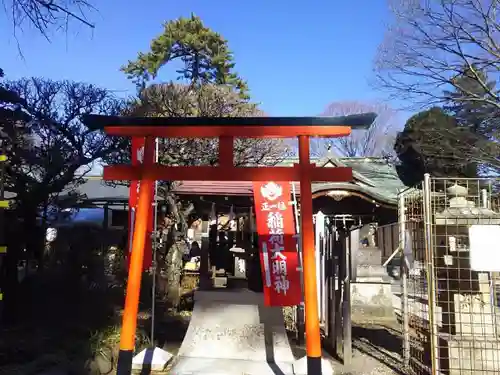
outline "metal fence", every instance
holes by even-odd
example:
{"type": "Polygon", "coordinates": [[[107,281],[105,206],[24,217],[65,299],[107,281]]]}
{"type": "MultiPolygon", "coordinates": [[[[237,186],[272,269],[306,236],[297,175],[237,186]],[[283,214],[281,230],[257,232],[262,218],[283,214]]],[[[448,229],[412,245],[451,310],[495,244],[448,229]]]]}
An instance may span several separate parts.
{"type": "Polygon", "coordinates": [[[399,197],[399,238],[402,251],[401,286],[401,309],[398,314],[402,323],[403,343],[403,359],[405,368],[416,374],[485,375],[500,374],[500,306],[499,292],[500,278],[497,271],[500,267],[500,200],[493,194],[500,180],[430,178],[427,174],[424,181],[420,186],[402,191],[399,197]]]}
{"type": "MultiPolygon", "coordinates": [[[[346,215],[340,215],[324,216],[320,219],[315,215],[316,259],[319,321],[322,333],[328,346],[334,350],[338,350],[345,363],[349,362],[352,353],[350,333],[350,315],[349,294],[350,283],[347,265],[346,251],[349,243],[348,231],[337,231],[338,222],[345,226],[354,220],[346,215]]],[[[295,334],[296,338],[299,343],[304,341],[304,312],[303,305],[284,308],[286,328],[295,334]]]]}
{"type": "Polygon", "coordinates": [[[377,231],[377,244],[382,253],[382,261],[384,262],[392,256],[394,251],[398,248],[399,244],[399,229],[398,224],[396,221],[395,223],[385,224],[387,225],[378,226],[377,231]]]}

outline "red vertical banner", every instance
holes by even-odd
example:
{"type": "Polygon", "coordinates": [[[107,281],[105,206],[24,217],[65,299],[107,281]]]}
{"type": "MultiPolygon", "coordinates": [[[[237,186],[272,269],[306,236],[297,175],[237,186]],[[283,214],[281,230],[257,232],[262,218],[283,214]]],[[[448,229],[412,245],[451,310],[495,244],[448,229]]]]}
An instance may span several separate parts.
{"type": "Polygon", "coordinates": [[[293,208],[290,203],[291,194],[289,182],[254,182],[253,184],[256,220],[259,243],[260,256],[264,289],[265,306],[288,306],[297,305],[301,302],[302,293],[298,254],[296,249],[295,228],[293,216],[293,208]]]}
{"type": "MultiPolygon", "coordinates": [[[[140,185],[140,181],[131,181],[129,195],[129,214],[128,219],[129,229],[128,248],[130,254],[134,231],[135,215],[138,199],[138,193],[140,185]]],[[[153,208],[150,212],[150,217],[148,222],[147,237],[145,244],[143,266],[144,270],[149,269],[152,265],[152,241],[149,239],[154,229],[154,212],[153,208]]],[[[138,165],[142,163],[144,158],[144,147],[146,138],[142,137],[132,137],[131,162],[132,165],[138,165]]],[[[155,147],[153,138],[149,138],[153,144],[150,147],[155,147]]],[[[154,200],[154,191],[153,193],[153,200],[154,200]]],[[[150,202],[152,205],[154,201],[150,202]]],[[[129,258],[127,255],[127,262],[129,258]]]]}

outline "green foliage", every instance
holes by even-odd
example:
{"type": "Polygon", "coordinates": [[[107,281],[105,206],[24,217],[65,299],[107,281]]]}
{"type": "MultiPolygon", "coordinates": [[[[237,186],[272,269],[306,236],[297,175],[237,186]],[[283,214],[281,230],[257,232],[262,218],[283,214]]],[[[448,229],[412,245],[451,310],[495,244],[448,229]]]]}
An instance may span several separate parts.
{"type": "Polygon", "coordinates": [[[193,84],[202,84],[209,83],[229,85],[235,88],[241,95],[245,96],[248,89],[247,84],[234,71],[233,56],[228,47],[227,41],[218,33],[205,26],[200,18],[192,14],[190,18],[181,18],[165,23],[163,33],[151,42],[150,52],[140,53],[135,61],[130,61],[122,69],[137,85],[139,89],[144,88],[147,82],[157,76],[159,70],[166,64],[175,60],[180,60],[184,66],[176,72],[180,74],[178,79],[184,79],[193,84]]]}
{"type": "Polygon", "coordinates": [[[401,162],[399,169],[402,180],[407,184],[412,185],[422,180],[424,172],[436,176],[467,177],[474,177],[479,173],[487,173],[500,170],[500,128],[498,103],[491,103],[491,93],[496,91],[495,82],[488,80],[488,75],[472,66],[465,66],[461,74],[452,79],[454,90],[450,92],[445,91],[444,96],[449,98],[447,104],[443,109],[437,108],[422,112],[409,119],[403,132],[399,133],[395,146],[395,150],[401,162]]]}
{"type": "MultiPolygon", "coordinates": [[[[151,42],[150,53],[140,53],[135,61],[131,61],[121,69],[138,85],[138,97],[130,101],[127,114],[132,116],[163,117],[213,117],[256,116],[263,115],[257,105],[249,100],[247,85],[234,71],[235,64],[226,40],[218,33],[205,26],[200,18],[192,14],[190,18],[182,18],[164,23],[164,32],[151,42]],[[148,81],[155,78],[160,68],[176,60],[181,60],[182,66],[178,71],[178,79],[187,81],[187,84],[164,83],[145,86],[148,81]]],[[[160,145],[160,162],[172,165],[214,165],[218,162],[217,141],[206,139],[164,139],[160,145]]],[[[285,147],[281,141],[263,139],[236,140],[235,145],[236,164],[243,165],[262,163],[278,163],[285,155],[285,147]]],[[[122,139],[122,154],[112,155],[109,161],[124,161],[130,151],[130,142],[122,139]]]]}
{"type": "Polygon", "coordinates": [[[489,79],[485,73],[472,66],[470,67],[465,67],[463,73],[454,79],[456,89],[448,94],[450,99],[445,109],[455,117],[460,125],[469,128],[475,135],[484,137],[483,141],[500,142],[500,124],[498,118],[500,111],[497,106],[489,102],[489,93],[496,90],[496,82],[489,79]]]}
{"type": "MultiPolygon", "coordinates": [[[[164,33],[153,40],[149,53],[140,53],[135,61],[131,61],[121,69],[136,83],[139,95],[128,104],[127,115],[150,117],[231,117],[258,116],[263,115],[256,104],[250,101],[247,85],[234,71],[235,64],[226,40],[219,34],[204,26],[200,18],[193,15],[189,18],[181,18],[164,24],[164,33]],[[146,85],[150,80],[155,78],[162,66],[174,61],[180,61],[182,67],[177,71],[179,80],[183,80],[184,84],[165,83],[146,85]]],[[[178,259],[179,243],[183,244],[189,216],[194,208],[192,204],[186,206],[171,192],[175,181],[165,181],[160,184],[160,194],[166,199],[171,220],[168,226],[164,248],[159,250],[159,264],[164,264],[166,272],[169,276],[168,300],[174,307],[179,305],[179,292],[182,263],[169,260],[178,259]]],[[[181,166],[214,165],[218,163],[218,141],[213,139],[174,139],[159,139],[159,159],[161,164],[181,166]]],[[[236,139],[234,145],[235,165],[277,164],[287,155],[287,149],[283,141],[268,139],[236,139]]],[[[110,155],[106,162],[125,161],[130,153],[131,146],[129,140],[123,139],[121,145],[123,152],[110,155]]]]}
{"type": "Polygon", "coordinates": [[[498,111],[495,106],[487,102],[489,92],[495,90],[496,82],[489,80],[487,75],[483,72],[472,67],[464,67],[464,72],[454,79],[455,86],[455,90],[450,92],[444,91],[448,95],[450,99],[445,109],[454,115],[458,122],[462,125],[469,126],[476,133],[483,131],[485,123],[498,111]]]}
{"type": "MultiPolygon", "coordinates": [[[[398,169],[399,176],[406,185],[411,186],[423,180],[424,173],[429,173],[433,176],[472,177],[477,176],[477,165],[470,160],[464,153],[467,146],[472,147],[475,139],[468,129],[459,126],[455,118],[445,113],[441,108],[436,107],[429,110],[418,113],[408,120],[403,131],[398,133],[394,148],[400,162],[398,169]]],[[[469,149],[468,153],[474,151],[469,149]]]]}
{"type": "MultiPolygon", "coordinates": [[[[106,357],[114,354],[119,345],[121,330],[121,325],[112,325],[96,331],[92,333],[89,342],[92,354],[96,356],[99,355],[106,357]]],[[[135,348],[136,352],[140,352],[143,349],[152,345],[149,338],[144,330],[139,329],[136,335],[136,343],[135,348]]],[[[118,358],[108,358],[112,361],[118,358]]]]}

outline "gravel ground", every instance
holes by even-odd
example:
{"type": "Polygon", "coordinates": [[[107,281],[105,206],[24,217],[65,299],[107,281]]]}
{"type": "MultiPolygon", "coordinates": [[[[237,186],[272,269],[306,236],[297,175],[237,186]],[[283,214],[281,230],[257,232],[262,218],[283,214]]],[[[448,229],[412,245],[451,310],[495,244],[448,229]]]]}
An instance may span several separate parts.
{"type": "Polygon", "coordinates": [[[401,366],[402,360],[401,356],[402,346],[402,339],[397,322],[389,321],[382,324],[372,323],[353,323],[353,331],[352,331],[354,351],[351,368],[338,373],[343,374],[353,374],[381,375],[404,374],[401,370],[401,366]]]}
{"type": "MultiPolygon", "coordinates": [[[[381,323],[367,322],[360,323],[354,321],[352,333],[353,339],[353,355],[350,366],[344,366],[341,361],[332,357],[331,353],[325,352],[324,357],[329,359],[334,370],[334,375],[406,375],[400,370],[401,366],[401,336],[397,330],[399,326],[395,320],[381,323]]],[[[293,339],[291,341],[292,349],[296,357],[301,357],[305,355],[305,348],[296,344],[293,339]]]]}

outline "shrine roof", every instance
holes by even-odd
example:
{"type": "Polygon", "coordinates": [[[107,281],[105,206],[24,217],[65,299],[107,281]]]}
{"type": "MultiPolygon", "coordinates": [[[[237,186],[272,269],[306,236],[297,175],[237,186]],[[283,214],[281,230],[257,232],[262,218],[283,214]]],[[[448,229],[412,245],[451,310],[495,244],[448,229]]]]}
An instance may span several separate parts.
{"type": "MultiPolygon", "coordinates": [[[[334,190],[343,190],[354,191],[369,196],[378,201],[392,205],[397,205],[397,193],[405,187],[398,176],[395,167],[382,158],[338,158],[327,155],[324,159],[311,160],[319,166],[326,167],[344,166],[353,168],[353,181],[338,183],[312,183],[313,194],[319,195],[334,190]]],[[[253,196],[252,182],[237,181],[180,181],[174,191],[180,195],[253,196]]],[[[129,188],[122,185],[112,186],[103,181],[101,177],[97,177],[87,178],[85,182],[77,188],[80,194],[84,194],[86,201],[128,202],[129,188]]],[[[286,166],[298,162],[296,159],[289,159],[279,165],[286,166]]],[[[295,183],[297,194],[300,195],[299,183],[295,183]]]]}
{"type": "Polygon", "coordinates": [[[88,203],[101,202],[122,204],[128,202],[129,196],[129,186],[110,184],[103,180],[101,176],[84,176],[84,182],[76,187],[68,186],[62,193],[60,198],[64,199],[74,192],[78,192],[82,200],[88,203]]]}
{"type": "MultiPolygon", "coordinates": [[[[395,167],[389,164],[386,160],[378,158],[326,158],[326,160],[317,160],[316,165],[327,167],[343,166],[353,168],[353,182],[331,183],[313,183],[312,188],[313,194],[320,195],[321,192],[327,192],[333,190],[342,190],[355,191],[371,197],[376,200],[389,204],[397,205],[397,193],[405,187],[398,176],[395,167]]],[[[178,194],[187,195],[221,195],[236,196],[253,195],[252,182],[234,181],[181,181],[174,191],[178,194]]],[[[299,162],[297,160],[290,159],[280,165],[284,166],[299,162]]],[[[299,194],[299,182],[295,183],[298,196],[299,194]]]]}

